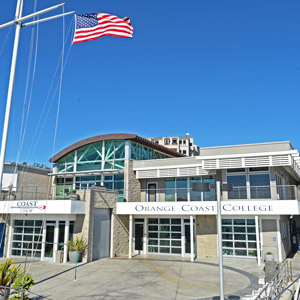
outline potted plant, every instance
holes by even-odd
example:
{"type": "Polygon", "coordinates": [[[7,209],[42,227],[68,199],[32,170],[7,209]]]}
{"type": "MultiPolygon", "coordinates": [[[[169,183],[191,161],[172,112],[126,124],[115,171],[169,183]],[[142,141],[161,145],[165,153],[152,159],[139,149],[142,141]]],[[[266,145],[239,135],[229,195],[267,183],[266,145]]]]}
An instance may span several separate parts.
{"type": "Polygon", "coordinates": [[[1,273],[0,280],[0,286],[3,287],[8,287],[6,288],[1,288],[0,291],[0,300],[4,300],[8,299],[10,293],[10,289],[9,289],[17,278],[17,277],[21,275],[22,271],[21,269],[21,265],[15,265],[12,263],[12,259],[7,259],[2,265],[0,262],[0,275],[1,273]]]}
{"type": "Polygon", "coordinates": [[[75,242],[72,238],[68,243],[69,261],[72,263],[81,262],[85,251],[88,247],[87,239],[82,236],[80,238],[76,237],[75,242]]]}
{"type": "Polygon", "coordinates": [[[267,251],[265,254],[265,262],[274,261],[274,256],[272,252],[271,251],[267,251]]]}
{"type": "Polygon", "coordinates": [[[70,198],[72,200],[79,200],[80,198],[81,197],[77,194],[77,190],[75,189],[73,189],[71,193],[70,198]]]}

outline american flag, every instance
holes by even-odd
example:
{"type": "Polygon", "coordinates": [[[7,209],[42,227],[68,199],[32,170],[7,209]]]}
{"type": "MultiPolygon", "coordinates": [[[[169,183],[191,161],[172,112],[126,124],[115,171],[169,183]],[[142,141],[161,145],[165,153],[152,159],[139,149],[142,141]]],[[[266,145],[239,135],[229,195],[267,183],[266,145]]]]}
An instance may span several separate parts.
{"type": "Polygon", "coordinates": [[[87,41],[96,39],[106,35],[113,36],[128,38],[133,38],[133,28],[130,23],[130,19],[126,17],[123,19],[113,15],[104,13],[92,13],[90,14],[76,15],[76,27],[74,36],[73,43],[74,44],[87,41]]]}

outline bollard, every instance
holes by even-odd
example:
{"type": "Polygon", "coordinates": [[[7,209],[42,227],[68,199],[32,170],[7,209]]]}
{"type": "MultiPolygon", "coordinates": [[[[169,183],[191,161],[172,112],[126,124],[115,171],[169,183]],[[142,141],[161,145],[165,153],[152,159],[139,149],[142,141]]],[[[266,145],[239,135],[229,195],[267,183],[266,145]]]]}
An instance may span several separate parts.
{"type": "Polygon", "coordinates": [[[266,283],[272,280],[276,274],[277,263],[274,261],[266,261],[265,264],[265,277],[266,281],[265,281],[266,283]]]}

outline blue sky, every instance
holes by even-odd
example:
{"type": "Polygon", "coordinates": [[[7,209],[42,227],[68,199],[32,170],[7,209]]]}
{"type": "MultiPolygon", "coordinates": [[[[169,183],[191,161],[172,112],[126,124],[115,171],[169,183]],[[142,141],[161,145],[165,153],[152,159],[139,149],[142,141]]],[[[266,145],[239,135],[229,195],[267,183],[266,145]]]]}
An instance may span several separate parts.
{"type": "MultiPolygon", "coordinates": [[[[79,140],[100,134],[119,132],[135,133],[144,137],[185,135],[188,131],[200,147],[210,146],[290,140],[295,148],[300,148],[299,114],[300,78],[300,2],[295,0],[288,1],[270,0],[232,0],[142,1],[106,1],[86,0],[67,3],[65,11],[74,10],[78,13],[107,12],[121,17],[128,16],[134,28],[134,39],[103,37],[97,40],[72,46],[64,72],[61,102],[54,154],[79,140]]],[[[63,30],[62,18],[39,25],[37,62],[27,127],[19,162],[25,161],[46,164],[53,153],[53,146],[58,96],[54,97],[51,107],[53,91],[46,105],[45,112],[41,114],[62,48],[63,30]]],[[[16,76],[14,100],[12,107],[6,161],[16,161],[18,148],[32,27],[22,28],[16,76]]],[[[2,135],[11,56],[15,28],[0,29],[0,129],[2,135]]],[[[16,1],[1,1],[0,6],[0,24],[9,21],[14,17],[16,1]]],[[[65,32],[73,31],[74,21],[71,15],[65,18],[65,32]]],[[[34,1],[24,0],[24,15],[33,12],[34,1]]],[[[37,2],[38,10],[60,3],[48,0],[37,2]]],[[[70,47],[71,39],[69,34],[65,50],[65,60],[70,47]]],[[[61,13],[61,8],[43,16],[61,13]]],[[[55,88],[59,80],[57,75],[53,81],[55,88]]]]}

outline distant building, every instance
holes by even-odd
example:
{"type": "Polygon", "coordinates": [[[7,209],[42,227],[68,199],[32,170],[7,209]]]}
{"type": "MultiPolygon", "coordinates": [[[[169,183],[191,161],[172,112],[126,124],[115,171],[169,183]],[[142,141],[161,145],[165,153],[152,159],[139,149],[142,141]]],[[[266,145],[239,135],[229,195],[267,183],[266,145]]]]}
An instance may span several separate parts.
{"type": "Polygon", "coordinates": [[[40,166],[33,166],[25,164],[17,164],[14,162],[5,162],[2,183],[2,190],[5,191],[9,190],[10,186],[14,191],[20,191],[22,187],[28,189],[28,187],[45,186],[49,186],[49,178],[48,174],[52,171],[48,168],[40,166]]]}
{"type": "Polygon", "coordinates": [[[187,156],[196,156],[200,155],[200,150],[199,146],[195,145],[192,137],[189,136],[189,132],[188,134],[187,132],[185,137],[167,137],[149,138],[147,139],[155,143],[163,146],[176,151],[183,154],[187,156]]]}

